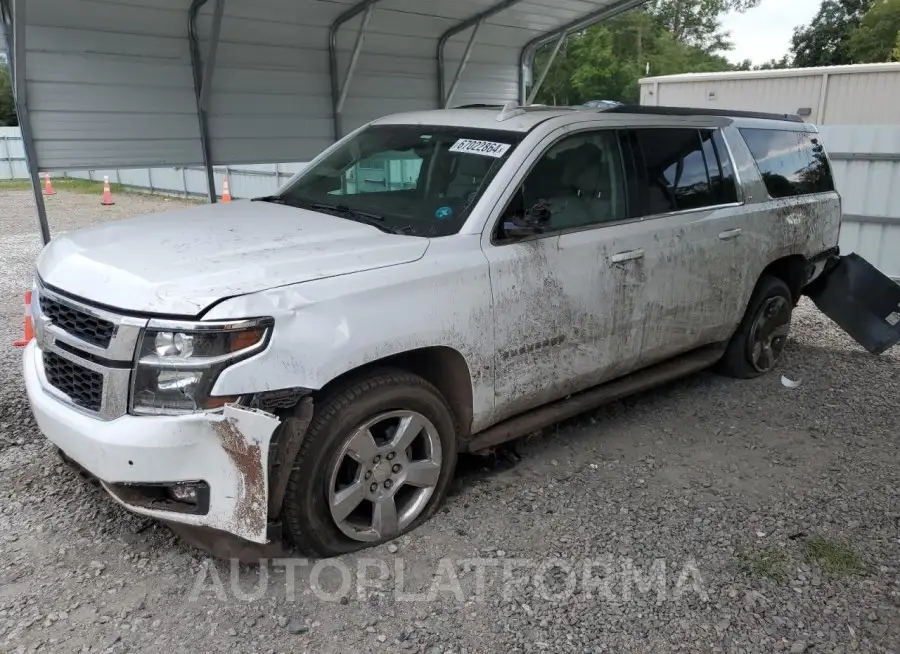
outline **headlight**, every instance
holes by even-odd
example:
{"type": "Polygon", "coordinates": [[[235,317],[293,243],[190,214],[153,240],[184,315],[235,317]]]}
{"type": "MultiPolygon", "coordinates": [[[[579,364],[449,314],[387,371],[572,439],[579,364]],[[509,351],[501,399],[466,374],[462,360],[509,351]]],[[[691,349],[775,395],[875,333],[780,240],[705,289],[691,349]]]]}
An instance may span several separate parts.
{"type": "Polygon", "coordinates": [[[131,412],[135,414],[181,414],[217,408],[232,398],[210,397],[210,392],[221,371],[230,365],[265,348],[269,338],[273,322],[271,317],[227,322],[191,323],[152,320],[142,334],[132,386],[131,412]]]}

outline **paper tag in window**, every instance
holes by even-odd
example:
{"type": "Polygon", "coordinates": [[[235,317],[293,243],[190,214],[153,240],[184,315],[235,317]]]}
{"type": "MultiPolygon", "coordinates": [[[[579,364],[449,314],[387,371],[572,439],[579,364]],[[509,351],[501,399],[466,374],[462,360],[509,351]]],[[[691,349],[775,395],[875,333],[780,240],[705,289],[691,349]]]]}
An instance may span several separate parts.
{"type": "Polygon", "coordinates": [[[449,152],[455,152],[481,155],[496,158],[502,157],[510,147],[510,144],[468,139],[460,139],[449,148],[449,152]]]}
{"type": "Polygon", "coordinates": [[[898,323],[900,323],[900,313],[894,312],[886,317],[886,320],[890,326],[897,326],[898,323]]]}

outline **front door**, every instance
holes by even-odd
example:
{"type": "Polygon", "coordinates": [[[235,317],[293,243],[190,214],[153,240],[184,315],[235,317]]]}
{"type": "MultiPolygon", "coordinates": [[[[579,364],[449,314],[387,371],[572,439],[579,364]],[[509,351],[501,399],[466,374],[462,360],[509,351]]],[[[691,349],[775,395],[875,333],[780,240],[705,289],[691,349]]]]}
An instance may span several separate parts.
{"type": "Polygon", "coordinates": [[[490,223],[491,239],[484,247],[489,262],[494,306],[496,355],[495,390],[496,421],[576,392],[635,368],[640,354],[640,329],[647,302],[647,280],[644,257],[651,256],[656,245],[630,218],[622,153],[617,131],[596,129],[549,137],[512,195],[496,225],[490,223]],[[510,236],[509,226],[524,223],[523,217],[543,215],[542,233],[531,236],[510,236]]]}

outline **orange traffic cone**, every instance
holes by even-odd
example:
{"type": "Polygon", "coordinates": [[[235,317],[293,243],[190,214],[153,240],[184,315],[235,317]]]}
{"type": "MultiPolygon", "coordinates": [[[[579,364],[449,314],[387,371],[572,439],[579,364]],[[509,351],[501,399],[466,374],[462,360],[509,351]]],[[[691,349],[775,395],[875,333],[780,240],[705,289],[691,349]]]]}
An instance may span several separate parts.
{"type": "Polygon", "coordinates": [[[223,183],[222,202],[225,203],[231,202],[232,198],[230,193],[230,189],[228,180],[227,176],[223,178],[223,183]]]}
{"type": "Polygon", "coordinates": [[[104,180],[103,193],[102,198],[101,205],[106,206],[110,206],[115,204],[112,199],[109,180],[108,176],[104,176],[104,180]]]}
{"type": "Polygon", "coordinates": [[[21,339],[13,342],[13,346],[18,347],[25,347],[33,338],[33,330],[31,306],[31,300],[32,292],[28,289],[25,293],[25,305],[24,328],[24,337],[21,339]]]}
{"type": "Polygon", "coordinates": [[[43,190],[44,195],[54,195],[55,192],[52,186],[50,175],[49,173],[45,173],[45,181],[44,192],[43,190]]]}

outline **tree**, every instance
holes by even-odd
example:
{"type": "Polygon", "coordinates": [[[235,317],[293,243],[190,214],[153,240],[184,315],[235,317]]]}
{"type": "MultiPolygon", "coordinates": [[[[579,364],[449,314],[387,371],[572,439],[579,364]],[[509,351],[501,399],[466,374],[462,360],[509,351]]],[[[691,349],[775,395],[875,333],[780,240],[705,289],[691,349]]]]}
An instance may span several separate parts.
{"type": "MultiPolygon", "coordinates": [[[[687,72],[706,72],[730,70],[731,66],[724,57],[706,52],[698,46],[685,44],[676,39],[655,15],[639,11],[628,13],[570,36],[560,50],[552,68],[542,86],[536,101],[545,104],[580,104],[590,99],[606,99],[634,102],[638,101],[640,93],[639,79],[649,70],[651,75],[663,75],[687,72]]],[[[548,46],[535,57],[534,75],[539,75],[553,46],[548,46]]]]}
{"type": "Polygon", "coordinates": [[[900,32],[898,32],[896,43],[895,47],[893,51],[893,59],[896,61],[900,61],[900,32]]]}
{"type": "Polygon", "coordinates": [[[784,55],[781,59],[773,59],[758,65],[754,65],[751,59],[746,59],[740,63],[732,67],[732,70],[739,71],[754,71],[780,69],[784,69],[792,67],[792,63],[788,55],[784,55]]]}
{"type": "Polygon", "coordinates": [[[784,69],[791,68],[793,64],[788,55],[784,55],[781,59],[772,59],[769,61],[754,67],[754,70],[765,70],[784,69]]]}
{"type": "Polygon", "coordinates": [[[871,7],[863,17],[858,26],[851,32],[848,43],[848,48],[855,62],[862,63],[889,62],[895,55],[894,49],[900,38],[900,0],[875,0],[871,7]]]}
{"type": "Polygon", "coordinates": [[[0,125],[5,126],[17,126],[18,122],[13,94],[9,67],[4,63],[0,63],[0,125]]]}
{"type": "Polygon", "coordinates": [[[649,6],[651,11],[677,40],[702,49],[707,52],[714,52],[729,49],[728,34],[722,32],[719,23],[720,16],[728,11],[745,11],[759,4],[759,0],[651,0],[649,6]]]}
{"type": "Polygon", "coordinates": [[[817,13],[809,25],[796,28],[792,37],[791,52],[794,66],[802,67],[841,65],[854,63],[849,46],[850,35],[860,23],[862,17],[872,4],[873,0],[823,0],[817,13]]]}

